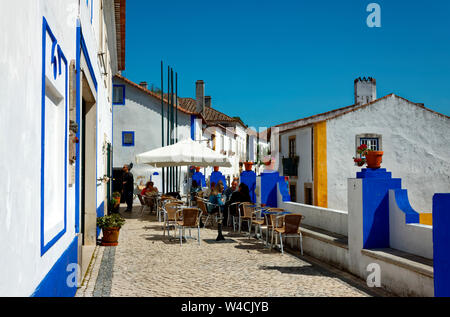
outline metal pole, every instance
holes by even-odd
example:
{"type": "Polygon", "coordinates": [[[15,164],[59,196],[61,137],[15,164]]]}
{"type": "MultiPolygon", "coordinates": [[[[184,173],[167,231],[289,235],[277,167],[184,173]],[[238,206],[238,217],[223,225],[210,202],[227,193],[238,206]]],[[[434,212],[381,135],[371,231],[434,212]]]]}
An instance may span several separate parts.
{"type": "MultiPolygon", "coordinates": [[[[163,61],[161,61],[161,124],[162,142],[162,146],[163,148],[165,144],[164,143],[164,94],[163,75],[163,61]]],[[[166,169],[162,168],[162,187],[161,189],[164,194],[165,191],[165,170],[166,169]]]]}
{"type": "MultiPolygon", "coordinates": [[[[175,75],[175,99],[176,113],[175,111],[176,119],[176,130],[175,135],[176,139],[176,143],[178,143],[178,95],[178,76],[176,72],[175,75]]],[[[178,167],[176,167],[176,171],[177,187],[176,191],[180,191],[180,180],[178,176],[178,167]]],[[[179,174],[180,178],[181,176],[181,168],[179,174]]]]}
{"type": "MultiPolygon", "coordinates": [[[[174,87],[173,74],[173,70],[171,67],[171,143],[174,144],[174,97],[174,87]]],[[[173,166],[172,168],[171,179],[172,191],[175,191],[175,176],[174,172],[175,168],[173,166]]]]}
{"type": "MultiPolygon", "coordinates": [[[[168,66],[168,85],[167,87],[168,91],[167,98],[168,108],[167,124],[167,145],[170,145],[170,66],[168,66]]],[[[167,168],[167,192],[170,192],[170,168],[167,168]]]]}

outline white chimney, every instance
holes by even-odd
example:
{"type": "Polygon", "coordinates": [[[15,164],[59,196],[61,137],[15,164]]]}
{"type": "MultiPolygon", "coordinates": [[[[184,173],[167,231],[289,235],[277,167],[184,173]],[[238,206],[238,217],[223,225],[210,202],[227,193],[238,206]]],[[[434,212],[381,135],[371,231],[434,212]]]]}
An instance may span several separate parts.
{"type": "Polygon", "coordinates": [[[205,106],[205,85],[203,81],[204,80],[198,80],[196,83],[196,112],[199,113],[203,112],[203,110],[205,106]]]}
{"type": "Polygon", "coordinates": [[[355,95],[355,104],[358,104],[363,105],[371,102],[377,99],[376,85],[376,81],[374,78],[368,77],[367,80],[364,76],[364,78],[359,78],[355,79],[354,83],[355,95]]]}
{"type": "Polygon", "coordinates": [[[148,89],[148,85],[147,82],[141,82],[139,85],[144,88],[147,89],[148,89]]]}

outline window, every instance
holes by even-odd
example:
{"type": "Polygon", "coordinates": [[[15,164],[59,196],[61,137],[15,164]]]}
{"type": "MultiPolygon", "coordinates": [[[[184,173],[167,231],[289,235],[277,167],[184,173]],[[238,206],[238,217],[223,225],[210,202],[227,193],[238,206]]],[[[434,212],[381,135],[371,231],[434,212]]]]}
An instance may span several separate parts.
{"type": "Polygon", "coordinates": [[[116,105],[125,105],[125,85],[114,85],[113,88],[113,104],[116,105]]]}
{"type": "Polygon", "coordinates": [[[375,151],[382,151],[382,136],[377,134],[362,134],[356,136],[356,150],[359,146],[364,144],[367,145],[368,149],[375,151]]]}
{"type": "Polygon", "coordinates": [[[290,137],[289,138],[289,157],[292,158],[296,156],[296,137],[294,136],[290,137]]]}
{"type": "Polygon", "coordinates": [[[312,183],[304,183],[304,204],[309,205],[313,205],[313,196],[312,192],[313,188],[312,183]]]}
{"type": "Polygon", "coordinates": [[[122,132],[122,145],[128,147],[134,146],[135,142],[135,133],[131,131],[126,131],[122,132]]]}

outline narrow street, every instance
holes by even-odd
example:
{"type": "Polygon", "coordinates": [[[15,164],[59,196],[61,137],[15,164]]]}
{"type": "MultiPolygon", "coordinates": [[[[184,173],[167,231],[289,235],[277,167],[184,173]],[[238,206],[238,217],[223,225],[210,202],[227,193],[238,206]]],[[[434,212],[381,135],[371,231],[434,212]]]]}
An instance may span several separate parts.
{"type": "MultiPolygon", "coordinates": [[[[301,257],[287,253],[283,255],[277,250],[264,249],[262,243],[253,238],[249,239],[244,235],[223,230],[228,241],[219,243],[215,242],[217,230],[201,229],[201,245],[190,239],[180,247],[179,239],[163,237],[162,225],[158,223],[154,214],[149,215],[147,210],[140,217],[140,207],[135,207],[132,214],[121,213],[128,219],[120,234],[118,247],[97,247],[89,269],[82,286],[77,293],[77,297],[248,297],[301,297],[305,296],[336,297],[364,297],[374,295],[361,281],[336,274],[337,270],[326,268],[308,257],[301,257]]],[[[192,236],[196,237],[198,231],[192,230],[192,236]]]]}

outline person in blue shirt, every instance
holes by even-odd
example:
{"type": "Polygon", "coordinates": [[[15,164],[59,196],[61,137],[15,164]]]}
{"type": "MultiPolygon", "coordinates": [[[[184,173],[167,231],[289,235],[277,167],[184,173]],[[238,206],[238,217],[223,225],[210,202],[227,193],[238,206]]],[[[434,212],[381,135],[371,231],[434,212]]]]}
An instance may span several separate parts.
{"type": "Polygon", "coordinates": [[[210,195],[209,200],[210,203],[208,208],[210,213],[223,212],[224,207],[225,203],[225,197],[223,196],[224,186],[223,184],[220,180],[215,186],[210,195]]]}

